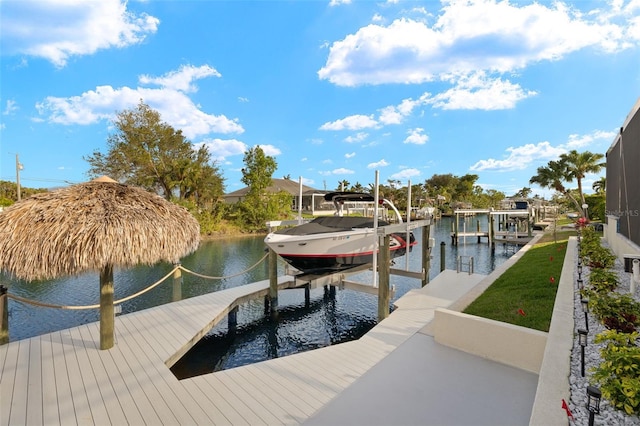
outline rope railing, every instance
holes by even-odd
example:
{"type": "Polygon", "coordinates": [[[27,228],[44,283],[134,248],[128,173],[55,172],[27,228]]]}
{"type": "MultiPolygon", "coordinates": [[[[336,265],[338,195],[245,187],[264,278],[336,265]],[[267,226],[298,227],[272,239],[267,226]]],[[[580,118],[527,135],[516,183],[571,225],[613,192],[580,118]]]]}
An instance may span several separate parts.
{"type": "MultiPolygon", "coordinates": [[[[175,273],[176,270],[182,270],[195,276],[205,279],[212,279],[219,280],[231,278],[245,274],[256,268],[259,265],[268,257],[268,252],[256,263],[247,269],[238,273],[226,276],[209,276],[197,273],[186,268],[179,264],[176,265],[172,270],[159,280],[134,294],[128,296],[114,301],[114,305],[118,305],[125,302],[140,296],[155,288],[175,273]]],[[[88,305],[63,305],[47,303],[34,300],[11,294],[7,292],[7,297],[16,301],[35,306],[49,308],[67,310],[84,310],[100,308],[100,304],[88,305]]]]}
{"type": "Polygon", "coordinates": [[[205,279],[213,279],[218,280],[231,278],[242,275],[249,272],[254,269],[268,257],[268,251],[258,262],[249,268],[245,270],[238,273],[226,276],[221,277],[213,276],[208,276],[197,273],[186,268],[181,265],[177,267],[186,272],[198,277],[205,279]]]}

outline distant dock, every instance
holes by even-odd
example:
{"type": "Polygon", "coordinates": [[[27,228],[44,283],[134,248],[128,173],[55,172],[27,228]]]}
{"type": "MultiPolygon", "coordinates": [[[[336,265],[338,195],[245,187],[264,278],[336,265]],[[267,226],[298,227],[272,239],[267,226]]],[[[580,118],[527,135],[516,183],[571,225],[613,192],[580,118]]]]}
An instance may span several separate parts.
{"type": "Polygon", "coordinates": [[[496,244],[526,245],[532,239],[533,223],[534,216],[530,210],[526,209],[497,210],[491,209],[459,209],[454,211],[454,216],[452,224],[451,239],[451,244],[457,246],[461,240],[466,241],[467,238],[475,238],[479,244],[484,237],[494,251],[496,244]],[[466,229],[466,223],[462,224],[464,228],[460,229],[460,217],[465,218],[472,217],[479,214],[487,215],[487,224],[485,230],[481,230],[482,227],[478,219],[475,229],[466,229]]]}

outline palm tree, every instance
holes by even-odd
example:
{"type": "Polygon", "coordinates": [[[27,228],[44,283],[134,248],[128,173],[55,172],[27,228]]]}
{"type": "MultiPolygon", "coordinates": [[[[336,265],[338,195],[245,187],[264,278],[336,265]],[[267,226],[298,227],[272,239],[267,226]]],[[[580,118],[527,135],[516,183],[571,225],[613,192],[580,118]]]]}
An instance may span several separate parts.
{"type": "Polygon", "coordinates": [[[338,185],[337,190],[340,191],[347,191],[349,190],[350,182],[345,179],[338,182],[338,185]]]}
{"type": "Polygon", "coordinates": [[[565,181],[568,168],[564,160],[561,159],[557,161],[549,161],[547,166],[538,167],[537,174],[530,179],[529,184],[538,184],[540,187],[552,189],[560,193],[570,199],[575,205],[578,211],[582,212],[581,204],[572,196],[563,183],[565,181]]]}
{"type": "Polygon", "coordinates": [[[606,192],[606,177],[601,177],[601,178],[593,183],[592,188],[596,193],[600,195],[604,195],[606,192]]]}
{"type": "Polygon", "coordinates": [[[570,199],[574,204],[584,218],[586,213],[582,207],[585,203],[584,194],[582,188],[582,181],[586,174],[591,173],[598,173],[605,167],[606,163],[600,161],[604,156],[603,154],[593,153],[586,151],[582,153],[573,150],[568,153],[562,154],[557,161],[550,161],[546,167],[539,167],[537,170],[537,175],[530,179],[530,183],[535,183],[543,187],[554,189],[570,199]],[[578,194],[579,200],[574,197],[568,189],[564,186],[563,182],[571,182],[575,179],[578,186],[578,194]]]}
{"type": "Polygon", "coordinates": [[[577,182],[581,205],[585,204],[584,194],[582,188],[582,179],[589,173],[598,173],[606,166],[606,162],[601,162],[605,155],[598,153],[592,153],[588,151],[579,153],[575,150],[573,150],[568,153],[562,154],[559,159],[564,162],[567,167],[565,178],[567,182],[572,182],[574,178],[577,182]]]}

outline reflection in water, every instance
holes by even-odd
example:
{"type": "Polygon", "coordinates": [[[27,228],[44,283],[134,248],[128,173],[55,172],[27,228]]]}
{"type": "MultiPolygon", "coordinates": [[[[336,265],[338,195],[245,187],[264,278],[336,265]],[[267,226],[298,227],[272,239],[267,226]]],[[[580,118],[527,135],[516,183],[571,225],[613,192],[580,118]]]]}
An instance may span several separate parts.
{"type": "MultiPolygon", "coordinates": [[[[307,307],[304,302],[304,289],[286,290],[279,298],[280,304],[284,298],[288,305],[279,307],[277,319],[272,317],[264,312],[264,306],[258,302],[249,303],[242,307],[238,316],[238,326],[235,332],[228,330],[226,324],[221,324],[201,340],[182,358],[171,369],[176,376],[181,379],[236,367],[357,339],[363,335],[375,325],[375,310],[365,317],[360,310],[349,310],[341,299],[341,292],[331,295],[320,288],[312,291],[312,298],[307,307]]],[[[374,302],[375,298],[368,296],[374,302]]]]}
{"type": "MultiPolygon", "coordinates": [[[[377,297],[348,290],[338,291],[330,298],[321,287],[310,291],[310,303],[305,307],[304,289],[281,291],[278,298],[278,319],[265,315],[263,300],[245,304],[239,308],[236,333],[228,334],[226,320],[217,326],[176,365],[174,370],[180,378],[256,362],[359,338],[375,325],[377,318],[377,297]]],[[[247,270],[265,255],[263,236],[205,241],[196,252],[182,260],[182,265],[189,270],[209,276],[228,276],[247,270]]],[[[97,272],[50,281],[28,282],[0,277],[2,284],[9,286],[9,293],[49,303],[67,305],[87,305],[99,303],[99,277],[97,272]]],[[[12,341],[56,331],[99,320],[98,310],[70,311],[34,307],[13,301],[9,302],[9,333],[12,341]]],[[[511,254],[498,245],[493,255],[486,241],[478,244],[475,238],[460,241],[457,247],[450,244],[451,218],[444,218],[434,226],[435,247],[432,252],[430,279],[435,278],[440,270],[440,243],[445,242],[445,268],[455,270],[458,255],[474,256],[475,273],[487,274],[505,261],[511,254]]],[[[269,278],[267,261],[247,274],[221,280],[210,280],[183,273],[182,297],[188,298],[269,278]]],[[[151,285],[171,271],[173,265],[163,264],[114,271],[115,299],[126,297],[151,285]]],[[[170,279],[148,293],[123,304],[123,314],[171,302],[172,298],[172,284],[170,279]]],[[[421,286],[418,280],[393,275],[391,279],[396,291],[391,303],[408,291],[421,286]]],[[[418,243],[409,256],[410,269],[417,272],[421,267],[422,233],[419,229],[415,236],[418,243]]],[[[348,278],[361,283],[372,283],[373,277],[369,270],[348,278]]],[[[478,220],[486,228],[486,217],[465,218],[466,229],[475,229],[478,220]]],[[[406,259],[402,257],[395,260],[397,268],[405,267],[406,259]]],[[[283,265],[279,262],[279,274],[283,274],[283,265]]]]}

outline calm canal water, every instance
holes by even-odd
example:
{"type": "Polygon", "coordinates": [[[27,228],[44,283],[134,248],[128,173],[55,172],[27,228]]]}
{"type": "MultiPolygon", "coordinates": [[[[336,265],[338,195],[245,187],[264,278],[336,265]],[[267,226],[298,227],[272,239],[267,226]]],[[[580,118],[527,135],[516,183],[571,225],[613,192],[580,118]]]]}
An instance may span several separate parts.
{"type": "MultiPolygon", "coordinates": [[[[217,326],[179,362],[172,368],[178,377],[186,377],[234,367],[359,338],[375,325],[377,318],[377,300],[375,296],[348,290],[336,291],[335,296],[329,296],[320,288],[311,291],[310,303],[305,305],[304,289],[287,290],[279,293],[278,320],[264,315],[264,304],[260,300],[243,305],[238,312],[238,326],[235,333],[228,333],[226,320],[217,326]]],[[[196,252],[182,260],[182,264],[189,270],[208,276],[229,276],[248,269],[265,255],[263,236],[226,239],[203,242],[196,252]]],[[[49,281],[26,282],[1,276],[2,283],[9,288],[9,293],[44,302],[63,305],[89,305],[99,303],[99,273],[88,273],[79,276],[49,281]]],[[[9,333],[12,341],[43,334],[99,320],[98,310],[64,310],[36,307],[9,300],[9,333]]],[[[458,256],[474,256],[475,273],[488,274],[513,254],[499,246],[492,255],[485,238],[479,245],[475,238],[468,238],[456,247],[450,245],[451,218],[443,218],[433,226],[433,235],[436,241],[431,265],[430,278],[435,278],[440,270],[440,242],[446,242],[445,264],[447,269],[455,269],[458,256]]],[[[204,279],[183,272],[183,297],[188,298],[269,278],[266,262],[246,274],[222,280],[204,279]]],[[[115,299],[122,298],[141,290],[160,279],[172,270],[171,264],[158,264],[150,267],[146,266],[114,271],[115,299]]],[[[122,314],[172,302],[172,285],[170,279],[147,293],[122,304],[122,314]]],[[[391,276],[396,292],[393,301],[412,289],[420,287],[420,280],[391,276]]],[[[418,244],[409,255],[410,270],[419,271],[422,240],[422,231],[415,232],[418,244]]],[[[487,226],[486,217],[465,218],[465,228],[475,230],[477,220],[484,231],[487,226]]],[[[372,273],[367,271],[349,277],[355,281],[367,283],[372,282],[372,273]]],[[[405,257],[396,258],[396,267],[405,267],[405,257]]],[[[282,263],[278,262],[281,274],[284,269],[282,263]]]]}

